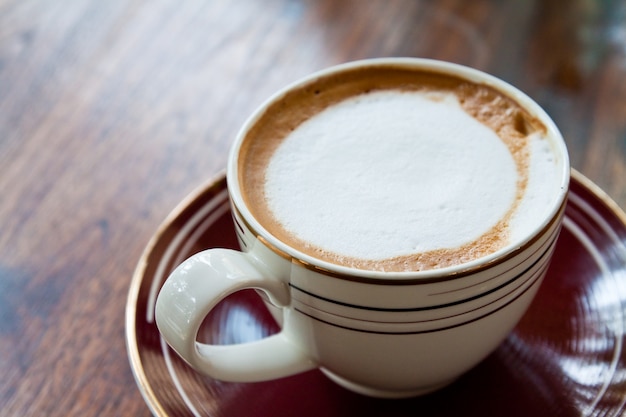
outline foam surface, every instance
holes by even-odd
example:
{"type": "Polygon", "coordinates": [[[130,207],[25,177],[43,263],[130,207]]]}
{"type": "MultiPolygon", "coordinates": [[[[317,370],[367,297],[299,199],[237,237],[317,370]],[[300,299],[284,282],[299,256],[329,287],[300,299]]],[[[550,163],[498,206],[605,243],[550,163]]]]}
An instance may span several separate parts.
{"type": "Polygon", "coordinates": [[[490,230],[510,212],[516,201],[518,175],[515,162],[508,148],[494,132],[464,111],[453,94],[382,91],[351,98],[323,111],[296,128],[276,150],[265,172],[265,193],[270,209],[288,232],[311,245],[342,256],[374,260],[461,246],[471,242],[490,230]]]}

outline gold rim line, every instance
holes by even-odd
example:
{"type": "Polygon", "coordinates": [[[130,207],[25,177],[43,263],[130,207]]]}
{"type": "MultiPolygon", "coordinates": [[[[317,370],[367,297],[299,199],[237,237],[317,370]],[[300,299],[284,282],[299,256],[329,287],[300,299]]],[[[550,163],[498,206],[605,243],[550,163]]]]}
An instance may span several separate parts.
{"type": "MultiPolygon", "coordinates": [[[[515,248],[485,263],[468,268],[450,272],[440,276],[410,277],[391,278],[359,276],[359,270],[369,274],[373,271],[363,269],[353,269],[354,273],[347,273],[331,270],[296,257],[276,247],[257,231],[242,214],[231,199],[231,209],[237,220],[242,222],[249,231],[265,246],[280,257],[304,268],[324,275],[348,281],[382,285],[405,285],[426,284],[451,280],[480,272],[506,262],[527,249],[547,234],[557,221],[563,217],[568,200],[566,195],[556,213],[542,229],[522,246],[515,248]]],[[[435,274],[437,270],[430,270],[428,274],[435,274]]],[[[374,271],[376,273],[385,274],[385,271],[374,271]]],[[[388,272],[388,274],[398,274],[398,272],[388,272]]],[[[400,274],[410,274],[410,272],[400,272],[400,274]]]]}
{"type": "Polygon", "coordinates": [[[148,264],[161,237],[190,205],[195,202],[203,195],[215,191],[222,190],[220,186],[225,180],[225,171],[220,171],[202,184],[198,186],[176,205],[174,209],[166,216],[148,242],[142,253],[132,276],[125,309],[125,335],[127,352],[132,372],[140,392],[151,412],[158,417],[169,417],[163,406],[154,392],[144,369],[139,349],[136,330],[137,306],[140,291],[148,264]]]}
{"type": "Polygon", "coordinates": [[[141,394],[152,413],[160,417],[169,417],[153,390],[144,369],[142,362],[137,339],[136,318],[137,320],[137,305],[141,286],[148,263],[148,259],[153,251],[158,239],[156,237],[161,235],[157,233],[146,247],[133,274],[127,300],[125,313],[126,337],[126,345],[132,372],[141,394]]]}

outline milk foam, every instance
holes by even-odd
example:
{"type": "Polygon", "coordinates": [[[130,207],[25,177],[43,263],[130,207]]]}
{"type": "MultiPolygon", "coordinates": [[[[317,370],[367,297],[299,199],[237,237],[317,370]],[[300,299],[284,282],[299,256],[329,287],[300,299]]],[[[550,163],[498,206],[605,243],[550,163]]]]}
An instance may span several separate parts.
{"type": "Polygon", "coordinates": [[[559,175],[555,175],[555,168],[558,162],[555,157],[555,153],[551,146],[550,142],[537,133],[533,133],[528,139],[529,156],[528,179],[524,195],[509,223],[509,241],[514,243],[523,239],[528,231],[536,227],[538,219],[544,219],[553,202],[555,193],[560,187],[559,175]]]}
{"type": "MultiPolygon", "coordinates": [[[[516,205],[518,174],[515,162],[507,146],[494,132],[464,111],[453,93],[379,91],[350,98],[322,111],[297,127],[277,148],[265,171],[265,195],[270,209],[285,229],[306,244],[343,257],[376,260],[447,248],[456,248],[473,241],[494,227],[516,205]]],[[[525,210],[533,210],[532,204],[546,205],[539,196],[547,194],[539,190],[520,204],[525,210]]],[[[526,220],[515,217],[513,224],[521,229],[528,228],[526,220]]]]}

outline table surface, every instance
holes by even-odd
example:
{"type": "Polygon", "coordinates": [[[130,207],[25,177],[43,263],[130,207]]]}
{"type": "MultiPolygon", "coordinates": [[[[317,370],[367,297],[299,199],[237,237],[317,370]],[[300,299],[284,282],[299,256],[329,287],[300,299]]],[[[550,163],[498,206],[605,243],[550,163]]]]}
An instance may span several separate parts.
{"type": "Polygon", "coordinates": [[[519,87],[543,106],[559,126],[569,147],[572,165],[607,192],[623,209],[626,201],[626,2],[572,0],[565,9],[560,1],[428,1],[408,0],[376,1],[294,0],[186,1],[0,0],[0,376],[0,414],[10,416],[37,415],[149,415],[128,365],[124,333],[124,311],[130,280],[145,245],[171,209],[197,186],[224,169],[229,146],[242,123],[261,102],[280,87],[318,69],[354,59],[389,56],[415,56],[441,59],[469,65],[493,74],[519,87]]]}

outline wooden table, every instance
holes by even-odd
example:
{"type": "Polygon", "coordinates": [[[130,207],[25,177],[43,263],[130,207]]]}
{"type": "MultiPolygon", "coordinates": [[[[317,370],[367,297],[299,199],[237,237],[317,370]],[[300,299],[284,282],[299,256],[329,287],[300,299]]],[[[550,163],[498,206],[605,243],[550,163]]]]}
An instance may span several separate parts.
{"type": "Polygon", "coordinates": [[[570,148],[572,165],[606,191],[622,207],[626,207],[626,3],[573,0],[565,8],[561,1],[449,1],[223,0],[161,1],[27,0],[0,0],[0,414],[4,416],[45,415],[149,415],[127,361],[124,333],[124,311],[131,276],[144,247],[165,216],[187,193],[224,168],[229,147],[241,123],[265,98],[283,85],[322,67],[360,58],[388,56],[418,56],[449,60],[482,69],[515,84],[544,106],[560,127],[570,148]]]}

